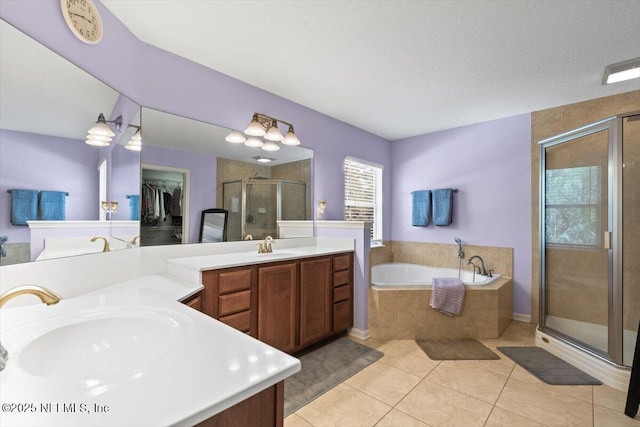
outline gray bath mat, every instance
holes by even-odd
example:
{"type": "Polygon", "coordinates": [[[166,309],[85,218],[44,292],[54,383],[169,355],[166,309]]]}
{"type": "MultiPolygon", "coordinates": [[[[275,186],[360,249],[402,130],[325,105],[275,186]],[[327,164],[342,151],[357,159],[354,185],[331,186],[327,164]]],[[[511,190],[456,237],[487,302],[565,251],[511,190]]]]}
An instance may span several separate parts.
{"type": "Polygon", "coordinates": [[[301,371],[286,379],[284,385],[284,412],[286,417],[300,408],[379,359],[384,355],[382,352],[354,342],[346,338],[339,339],[300,357],[301,365],[301,371]]]}
{"type": "Polygon", "coordinates": [[[498,360],[501,358],[488,348],[478,341],[474,339],[439,339],[435,340],[416,340],[416,342],[425,353],[433,360],[498,360]]]}
{"type": "Polygon", "coordinates": [[[548,384],[557,385],[602,385],[600,381],[561,359],[541,348],[537,347],[497,347],[498,350],[503,353],[522,367],[542,381],[548,384]]]}

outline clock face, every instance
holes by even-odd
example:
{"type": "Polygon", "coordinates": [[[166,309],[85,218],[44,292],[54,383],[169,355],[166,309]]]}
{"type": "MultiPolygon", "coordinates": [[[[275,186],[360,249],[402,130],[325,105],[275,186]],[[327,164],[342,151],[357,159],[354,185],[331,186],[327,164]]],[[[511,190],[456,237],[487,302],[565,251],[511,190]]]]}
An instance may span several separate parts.
{"type": "Polygon", "coordinates": [[[91,0],[60,0],[61,7],[64,18],[69,27],[76,36],[81,40],[86,43],[94,44],[99,42],[102,37],[102,26],[100,17],[97,9],[91,0]]]}

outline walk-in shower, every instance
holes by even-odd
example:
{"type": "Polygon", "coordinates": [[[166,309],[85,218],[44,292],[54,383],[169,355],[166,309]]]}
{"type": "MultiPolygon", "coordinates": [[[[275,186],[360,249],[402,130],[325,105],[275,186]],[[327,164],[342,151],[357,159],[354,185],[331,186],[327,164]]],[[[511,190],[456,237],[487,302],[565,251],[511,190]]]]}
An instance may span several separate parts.
{"type": "Polygon", "coordinates": [[[223,183],[223,201],[224,207],[229,213],[227,234],[230,241],[242,240],[246,235],[251,235],[253,239],[262,239],[269,235],[278,238],[277,221],[282,220],[304,220],[309,218],[307,198],[308,194],[306,183],[283,180],[261,179],[250,179],[226,182],[223,183]]]}
{"type": "Polygon", "coordinates": [[[540,201],[539,205],[540,291],[540,330],[607,362],[620,366],[631,366],[640,316],[640,197],[640,112],[631,114],[619,115],[540,141],[540,201]]]}

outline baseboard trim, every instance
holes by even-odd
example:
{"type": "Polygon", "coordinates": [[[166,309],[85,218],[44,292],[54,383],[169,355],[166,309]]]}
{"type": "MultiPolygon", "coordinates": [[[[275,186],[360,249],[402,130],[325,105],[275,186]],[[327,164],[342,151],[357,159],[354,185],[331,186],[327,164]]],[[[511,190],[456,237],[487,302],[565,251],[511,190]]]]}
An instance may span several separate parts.
{"type": "Polygon", "coordinates": [[[519,321],[527,323],[531,323],[531,315],[529,314],[515,313],[514,311],[513,316],[513,320],[519,321]]]}
{"type": "Polygon", "coordinates": [[[370,337],[369,330],[363,330],[356,328],[350,328],[347,333],[352,336],[359,339],[363,340],[367,340],[370,337]]]}

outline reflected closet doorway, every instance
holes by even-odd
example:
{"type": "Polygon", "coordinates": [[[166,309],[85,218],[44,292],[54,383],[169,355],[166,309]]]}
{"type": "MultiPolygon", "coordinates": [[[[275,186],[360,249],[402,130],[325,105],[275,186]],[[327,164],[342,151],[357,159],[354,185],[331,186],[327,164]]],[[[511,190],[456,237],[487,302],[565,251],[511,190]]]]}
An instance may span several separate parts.
{"type": "Polygon", "coordinates": [[[189,243],[189,193],[190,173],[189,169],[184,169],[152,164],[142,164],[141,205],[140,246],[164,245],[189,243]]]}

